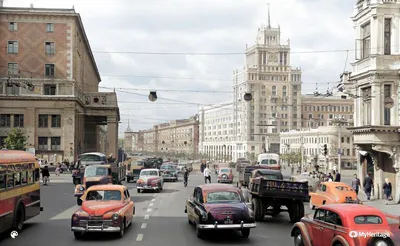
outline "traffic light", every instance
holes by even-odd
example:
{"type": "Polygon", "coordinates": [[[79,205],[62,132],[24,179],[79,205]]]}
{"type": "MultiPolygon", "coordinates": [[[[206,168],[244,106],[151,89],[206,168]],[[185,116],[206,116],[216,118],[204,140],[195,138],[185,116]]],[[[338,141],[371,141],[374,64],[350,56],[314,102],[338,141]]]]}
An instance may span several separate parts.
{"type": "Polygon", "coordinates": [[[326,156],[328,153],[327,144],[324,144],[324,149],[323,154],[326,156]]]}

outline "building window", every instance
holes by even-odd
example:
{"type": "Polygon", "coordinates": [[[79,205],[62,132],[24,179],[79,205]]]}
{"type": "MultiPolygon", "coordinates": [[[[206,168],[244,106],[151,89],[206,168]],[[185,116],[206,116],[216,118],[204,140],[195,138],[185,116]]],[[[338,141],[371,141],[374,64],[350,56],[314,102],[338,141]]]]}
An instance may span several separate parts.
{"type": "Polygon", "coordinates": [[[370,56],[371,49],[371,45],[370,28],[370,23],[368,23],[361,27],[362,31],[362,48],[361,57],[362,59],[366,58],[370,56]]]}
{"type": "Polygon", "coordinates": [[[55,43],[53,42],[46,42],[45,45],[45,54],[47,55],[51,55],[51,56],[55,54],[55,43]]]}
{"type": "Polygon", "coordinates": [[[390,18],[386,18],[384,21],[384,55],[390,55],[391,53],[391,23],[392,19],[390,18]]]}
{"type": "Polygon", "coordinates": [[[49,32],[54,32],[54,23],[47,23],[47,26],[46,31],[49,32]]]}
{"type": "Polygon", "coordinates": [[[309,119],[313,119],[313,114],[309,114],[308,117],[309,119]]]}
{"type": "Polygon", "coordinates": [[[38,137],[38,149],[41,150],[48,150],[48,137],[38,137]]]}
{"type": "MultiPolygon", "coordinates": [[[[384,104],[383,106],[384,108],[384,125],[391,125],[391,108],[386,108],[384,104]]],[[[384,98],[391,98],[391,85],[384,85],[384,98]]]]}
{"type": "Polygon", "coordinates": [[[362,89],[362,99],[364,103],[362,104],[361,104],[363,115],[362,121],[362,125],[371,125],[371,87],[367,87],[367,88],[362,89]]]}
{"type": "Polygon", "coordinates": [[[45,64],[45,76],[53,77],[55,74],[55,65],[53,64],[45,64]]]}
{"type": "Polygon", "coordinates": [[[0,136],[0,146],[2,149],[5,145],[5,139],[8,137],[4,136],[0,136]]]}
{"type": "Polygon", "coordinates": [[[45,84],[44,87],[44,95],[56,95],[56,88],[57,88],[55,84],[45,84]]]}
{"type": "Polygon", "coordinates": [[[282,96],[285,97],[287,96],[287,87],[285,86],[283,86],[282,91],[282,96]]]}
{"type": "Polygon", "coordinates": [[[60,128],[61,126],[61,115],[52,115],[51,122],[51,127],[54,128],[60,128]]]}
{"type": "Polygon", "coordinates": [[[60,150],[61,148],[61,137],[51,137],[51,150],[60,150]]]}
{"type": "Polygon", "coordinates": [[[18,75],[19,71],[18,68],[18,64],[16,63],[8,63],[8,75],[14,75],[12,76],[18,75]]]}
{"type": "Polygon", "coordinates": [[[24,126],[24,115],[22,114],[18,114],[14,115],[14,127],[19,128],[23,128],[24,126]]]}
{"type": "Polygon", "coordinates": [[[8,53],[11,54],[18,54],[18,41],[8,41],[8,53]]]}
{"type": "Polygon", "coordinates": [[[0,114],[0,127],[11,127],[11,115],[9,114],[0,114]]]}
{"type": "Polygon", "coordinates": [[[274,96],[278,95],[277,94],[276,86],[272,86],[272,95],[274,96]]]}
{"type": "Polygon", "coordinates": [[[17,31],[17,23],[15,22],[9,22],[9,30],[12,31],[17,31]]]}
{"type": "Polygon", "coordinates": [[[38,117],[38,127],[41,128],[48,128],[48,115],[43,114],[39,114],[38,117]]]}

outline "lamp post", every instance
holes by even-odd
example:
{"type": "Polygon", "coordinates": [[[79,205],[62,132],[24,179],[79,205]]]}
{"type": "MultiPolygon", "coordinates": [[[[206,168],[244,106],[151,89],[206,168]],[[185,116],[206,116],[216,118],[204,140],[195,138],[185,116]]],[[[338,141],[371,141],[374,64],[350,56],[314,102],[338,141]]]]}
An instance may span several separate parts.
{"type": "Polygon", "coordinates": [[[342,144],[341,146],[342,140],[342,131],[341,133],[342,126],[348,123],[348,121],[342,116],[343,117],[336,118],[331,122],[335,124],[338,126],[338,148],[337,152],[338,156],[338,172],[341,173],[341,164],[342,148],[342,144]]]}

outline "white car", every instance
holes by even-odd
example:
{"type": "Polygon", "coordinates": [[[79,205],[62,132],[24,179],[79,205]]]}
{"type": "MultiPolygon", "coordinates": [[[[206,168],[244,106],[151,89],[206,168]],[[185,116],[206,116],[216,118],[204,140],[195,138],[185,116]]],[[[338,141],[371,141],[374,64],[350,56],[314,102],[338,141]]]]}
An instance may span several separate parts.
{"type": "Polygon", "coordinates": [[[137,182],[137,192],[139,193],[143,191],[149,190],[150,191],[160,192],[163,188],[163,186],[164,182],[159,169],[142,169],[140,173],[139,178],[137,182]]]}

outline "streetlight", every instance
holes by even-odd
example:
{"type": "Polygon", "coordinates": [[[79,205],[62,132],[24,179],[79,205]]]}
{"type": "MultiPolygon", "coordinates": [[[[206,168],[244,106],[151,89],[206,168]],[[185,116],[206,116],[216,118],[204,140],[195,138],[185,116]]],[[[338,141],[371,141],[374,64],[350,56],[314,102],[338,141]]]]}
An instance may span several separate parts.
{"type": "Polygon", "coordinates": [[[148,98],[151,102],[155,102],[157,99],[157,95],[156,91],[150,91],[148,98]]]}
{"type": "Polygon", "coordinates": [[[244,100],[247,101],[247,102],[252,100],[253,98],[251,93],[247,92],[246,92],[243,97],[244,100]]]}

